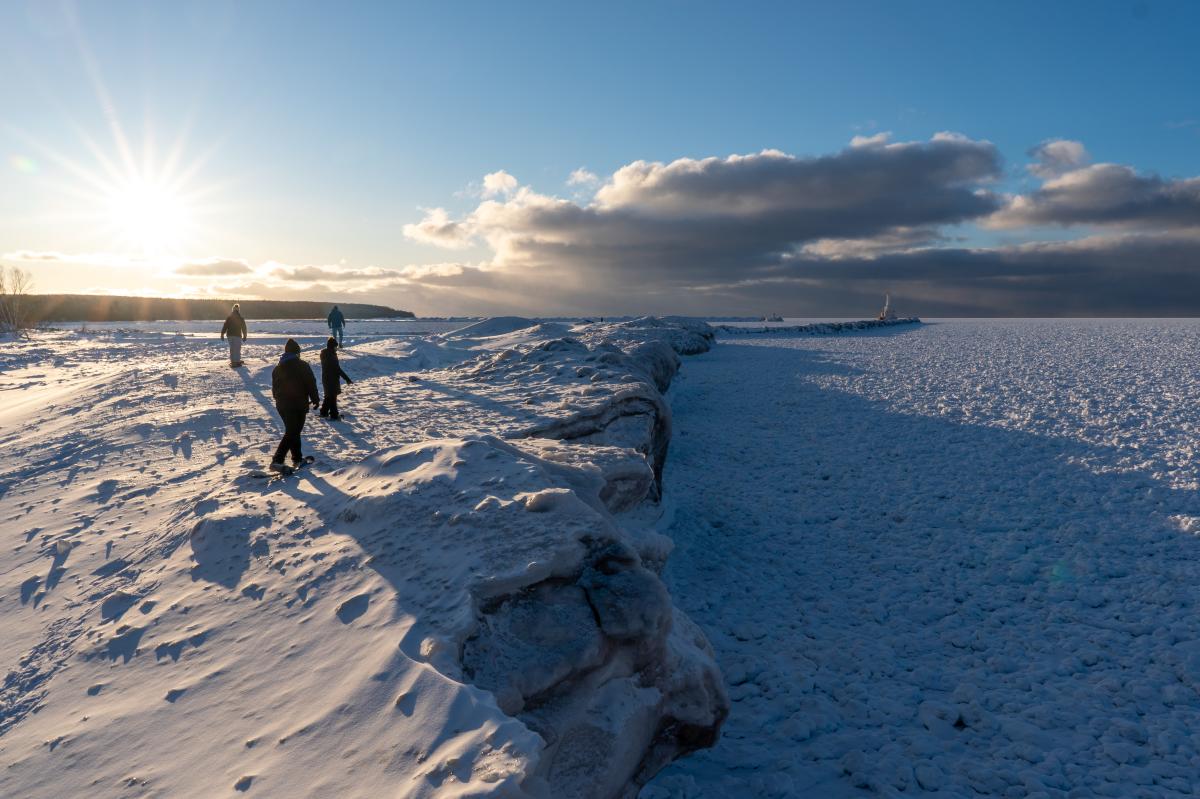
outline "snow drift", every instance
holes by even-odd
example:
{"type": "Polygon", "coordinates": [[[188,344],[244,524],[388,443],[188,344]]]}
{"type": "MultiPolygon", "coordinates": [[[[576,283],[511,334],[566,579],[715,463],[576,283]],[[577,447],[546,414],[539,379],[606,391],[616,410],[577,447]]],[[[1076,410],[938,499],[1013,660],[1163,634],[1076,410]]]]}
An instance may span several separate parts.
{"type": "Polygon", "coordinates": [[[342,359],[356,381],[347,399],[347,426],[312,424],[306,434],[319,464],[295,479],[268,483],[249,476],[275,435],[262,387],[277,342],[246,349],[254,372],[231,372],[192,339],[48,334],[28,345],[38,356],[11,355],[4,384],[31,401],[10,403],[0,416],[0,438],[14,457],[0,476],[4,527],[19,533],[0,570],[5,630],[0,652],[10,666],[0,693],[0,795],[53,796],[92,794],[204,796],[233,791],[253,796],[628,797],[664,764],[715,740],[729,704],[705,636],[675,607],[658,575],[671,544],[629,514],[656,496],[670,433],[669,408],[661,395],[679,367],[678,353],[701,351],[713,337],[707,326],[650,319],[567,329],[505,320],[448,341],[376,342],[342,359]]]}

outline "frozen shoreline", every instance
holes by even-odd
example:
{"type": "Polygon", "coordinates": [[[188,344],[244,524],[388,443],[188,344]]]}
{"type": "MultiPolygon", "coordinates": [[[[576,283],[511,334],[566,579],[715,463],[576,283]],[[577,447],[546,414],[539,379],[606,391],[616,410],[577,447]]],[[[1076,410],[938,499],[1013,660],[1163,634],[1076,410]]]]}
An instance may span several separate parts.
{"type": "Polygon", "coordinates": [[[0,475],[12,537],[0,566],[7,676],[0,697],[0,794],[69,795],[92,785],[180,796],[208,796],[219,784],[255,795],[626,796],[665,763],[713,740],[728,703],[704,635],[674,608],[658,576],[671,542],[646,526],[644,499],[657,495],[671,416],[662,395],[679,365],[679,353],[706,350],[713,335],[704,324],[646,319],[599,326],[494,319],[428,339],[379,339],[348,350],[342,364],[354,379],[343,424],[311,419],[305,436],[319,460],[313,470],[278,484],[255,481],[247,470],[261,464],[276,432],[265,384],[280,338],[250,339],[246,371],[228,370],[215,343],[184,336],[67,333],[42,335],[2,354],[0,439],[11,456],[0,475]]]}
{"type": "Polygon", "coordinates": [[[831,335],[841,333],[922,324],[921,319],[917,317],[904,317],[893,319],[874,319],[843,322],[838,321],[816,322],[797,325],[754,326],[746,325],[734,325],[724,324],[715,326],[716,330],[723,335],[778,335],[782,334],[805,335],[831,335]]]}

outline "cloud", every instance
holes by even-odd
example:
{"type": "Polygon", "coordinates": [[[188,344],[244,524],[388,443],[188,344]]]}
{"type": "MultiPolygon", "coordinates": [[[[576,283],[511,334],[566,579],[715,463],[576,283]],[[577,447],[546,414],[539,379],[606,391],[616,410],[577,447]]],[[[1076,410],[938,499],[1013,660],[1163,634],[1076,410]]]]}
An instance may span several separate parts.
{"type": "Polygon", "coordinates": [[[1042,225],[1092,225],[1134,227],[1144,229],[1179,229],[1200,227],[1200,178],[1165,179],[1153,174],[1140,174],[1129,166],[1105,163],[1088,166],[1068,171],[1045,181],[1040,189],[1030,194],[1017,196],[988,221],[989,226],[1007,228],[1042,225]]]}
{"type": "Polygon", "coordinates": [[[834,260],[857,258],[873,258],[888,254],[907,251],[944,241],[945,237],[936,229],[928,227],[916,228],[899,227],[875,237],[854,239],[821,239],[803,246],[799,252],[803,255],[834,260]]]}
{"type": "MultiPolygon", "coordinates": [[[[1164,178],[1117,164],[1091,164],[1081,143],[1051,139],[1030,151],[1039,188],[1015,197],[996,193],[1003,166],[994,144],[941,132],[924,141],[897,142],[883,135],[856,137],[847,148],[819,157],[798,157],[778,150],[667,162],[635,161],[602,178],[580,173],[591,190],[566,198],[540,193],[502,171],[487,176],[476,208],[458,218],[437,207],[403,229],[409,239],[452,249],[487,247],[483,260],[397,266],[295,265],[212,258],[170,263],[177,273],[229,278],[204,282],[204,288],[258,296],[323,298],[356,296],[429,313],[568,315],[635,313],[861,315],[873,312],[887,290],[901,310],[925,315],[1192,314],[1191,297],[1200,291],[1200,178],[1164,178]],[[962,247],[962,241],[981,240],[977,226],[1020,230],[1048,225],[1086,226],[1081,239],[984,247],[962,247]]],[[[4,257],[33,264],[102,263],[106,257],[20,250],[4,257]]],[[[113,256],[113,262],[148,267],[161,265],[113,256]]]]}
{"type": "Polygon", "coordinates": [[[350,269],[328,266],[297,266],[273,265],[269,272],[271,278],[288,282],[335,282],[339,283],[350,282],[377,281],[384,279],[402,277],[401,271],[370,267],[363,269],[350,269]]]}
{"type": "Polygon", "coordinates": [[[520,187],[504,197],[486,200],[460,221],[493,251],[484,264],[403,270],[406,294],[427,302],[469,312],[759,314],[769,309],[798,314],[863,314],[873,312],[886,290],[916,313],[990,315],[1192,313],[1179,286],[1200,287],[1200,232],[1193,203],[1194,180],[1169,181],[1112,165],[1087,165],[1087,152],[1079,142],[1051,140],[1031,150],[1043,179],[1041,189],[1023,197],[1001,197],[991,189],[1002,173],[1001,158],[992,143],[943,132],[925,141],[895,142],[883,136],[861,137],[837,153],[804,159],[774,149],[746,155],[627,164],[604,180],[590,201],[563,199],[520,187]],[[1085,223],[1115,225],[1113,233],[1080,239],[983,248],[952,246],[956,225],[1085,223]]]}
{"type": "Polygon", "coordinates": [[[668,163],[637,161],[619,169],[601,186],[590,204],[543,195],[524,186],[503,200],[486,200],[458,224],[475,232],[493,251],[493,269],[553,268],[579,276],[585,286],[608,282],[637,281],[671,286],[706,281],[772,264],[801,247],[823,240],[912,239],[912,230],[924,231],[984,216],[999,208],[1002,200],[985,187],[1000,175],[1000,158],[992,144],[941,133],[928,141],[850,148],[820,158],[800,158],[775,150],[723,158],[681,159],[668,163]]]}
{"type": "Polygon", "coordinates": [[[182,264],[175,269],[176,274],[187,276],[226,276],[253,273],[252,269],[245,261],[232,259],[212,258],[182,264]]]}
{"type": "Polygon", "coordinates": [[[517,179],[506,171],[500,170],[484,176],[482,193],[484,197],[490,197],[508,195],[516,191],[519,185],[517,179]]]}
{"type": "Polygon", "coordinates": [[[674,284],[659,279],[595,281],[593,274],[556,264],[537,270],[484,270],[466,265],[426,279],[415,274],[413,283],[402,287],[403,298],[420,307],[451,308],[460,313],[495,314],[519,309],[546,314],[607,314],[672,313],[707,315],[758,315],[772,310],[795,316],[845,316],[856,319],[874,313],[888,291],[898,312],[927,316],[1074,316],[1193,315],[1193,297],[1200,294],[1200,236],[1167,233],[1096,236],[1075,241],[1034,243],[998,248],[918,247],[896,252],[832,258],[823,253],[798,252],[747,270],[674,284]]]}
{"type": "Polygon", "coordinates": [[[465,268],[471,268],[457,263],[437,263],[433,264],[410,265],[399,270],[399,274],[406,279],[419,280],[435,280],[439,278],[452,277],[462,274],[465,268]]]}
{"type": "Polygon", "coordinates": [[[36,264],[62,264],[100,266],[119,269],[144,268],[156,264],[146,258],[115,253],[66,253],[50,251],[16,250],[0,255],[0,260],[13,261],[36,264]]]}
{"type": "Polygon", "coordinates": [[[567,185],[574,186],[590,187],[599,183],[600,179],[596,174],[583,167],[579,167],[571,172],[567,180],[567,185]]]}
{"type": "Polygon", "coordinates": [[[469,225],[451,220],[446,210],[440,207],[427,210],[424,218],[416,223],[405,224],[402,230],[406,237],[418,242],[449,249],[462,249],[470,246],[472,233],[469,225]]]}
{"type": "Polygon", "coordinates": [[[1035,163],[1028,165],[1027,170],[1036,176],[1046,179],[1051,179],[1086,165],[1090,159],[1085,147],[1078,141],[1058,139],[1044,141],[1029,151],[1028,155],[1035,159],[1035,163]]]}
{"type": "Polygon", "coordinates": [[[799,237],[809,240],[847,232],[868,233],[892,226],[952,222],[986,213],[997,201],[975,188],[1000,176],[1000,156],[992,143],[972,140],[953,134],[938,134],[927,142],[883,143],[847,148],[837,153],[816,158],[798,158],[776,150],[724,158],[680,159],[668,164],[637,161],[618,170],[596,195],[601,208],[634,210],[672,217],[773,217],[788,221],[799,237]]]}
{"type": "Polygon", "coordinates": [[[851,140],[850,146],[853,148],[882,146],[888,142],[892,135],[890,131],[884,131],[869,136],[859,135],[855,135],[851,140]]]}
{"type": "Polygon", "coordinates": [[[1030,243],[998,248],[939,248],[919,249],[867,259],[830,260],[798,257],[785,268],[760,280],[737,286],[722,286],[740,307],[796,308],[791,313],[859,314],[887,290],[899,312],[933,316],[1189,316],[1195,313],[1193,298],[1200,292],[1200,235],[1170,233],[1148,234],[1097,235],[1074,241],[1030,243]]]}

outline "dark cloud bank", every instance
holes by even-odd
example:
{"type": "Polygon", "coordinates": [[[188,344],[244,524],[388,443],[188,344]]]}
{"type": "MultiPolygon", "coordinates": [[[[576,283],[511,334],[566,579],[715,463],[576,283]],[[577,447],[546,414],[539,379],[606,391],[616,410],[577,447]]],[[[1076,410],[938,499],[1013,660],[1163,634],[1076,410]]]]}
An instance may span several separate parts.
{"type": "Polygon", "coordinates": [[[1042,185],[1029,193],[1009,196],[995,189],[1005,168],[994,144],[940,133],[926,142],[889,143],[886,136],[856,139],[846,150],[818,158],[799,158],[780,152],[658,163],[634,162],[613,173],[586,203],[542,195],[511,182],[503,198],[484,201],[467,217],[457,220],[434,208],[423,222],[405,227],[410,238],[451,248],[484,243],[494,253],[490,263],[407,275],[407,289],[430,301],[454,302],[478,313],[529,306],[534,297],[546,312],[662,312],[721,314],[861,315],[875,308],[886,290],[903,310],[928,315],[1192,315],[1200,288],[1200,178],[1168,179],[1116,164],[1092,164],[1082,143],[1050,140],[1031,150],[1028,171],[1042,185]],[[954,237],[973,232],[977,238],[993,230],[1029,243],[984,248],[956,246],[954,237]],[[1072,238],[1037,242],[1048,228],[1070,228],[1072,238]]]}

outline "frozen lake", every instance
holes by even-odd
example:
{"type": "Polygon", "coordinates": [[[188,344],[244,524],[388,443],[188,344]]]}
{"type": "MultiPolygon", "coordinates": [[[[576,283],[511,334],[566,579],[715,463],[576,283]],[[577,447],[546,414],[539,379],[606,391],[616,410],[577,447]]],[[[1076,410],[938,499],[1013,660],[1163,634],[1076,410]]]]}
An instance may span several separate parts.
{"type": "Polygon", "coordinates": [[[1200,567],[1198,473],[1200,323],[1194,320],[949,320],[917,327],[837,337],[726,336],[712,352],[688,360],[671,394],[676,430],[664,488],[676,511],[668,533],[677,544],[665,574],[673,596],[714,642],[734,703],[720,744],[669,767],[641,797],[822,797],[913,794],[1016,796],[1189,796],[1200,787],[1200,623],[1195,606],[1200,567]]]}

